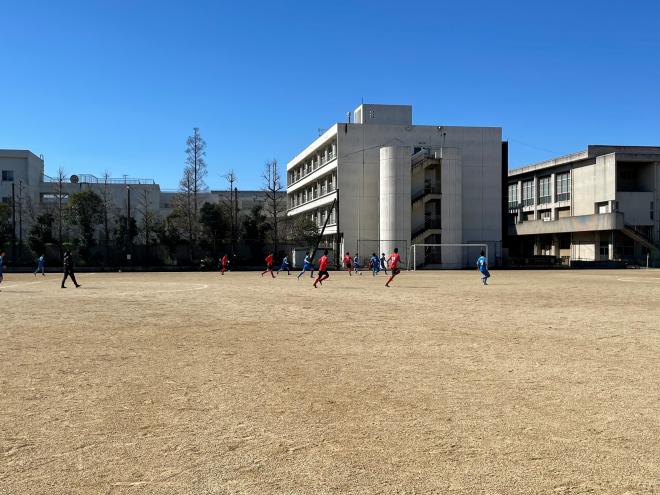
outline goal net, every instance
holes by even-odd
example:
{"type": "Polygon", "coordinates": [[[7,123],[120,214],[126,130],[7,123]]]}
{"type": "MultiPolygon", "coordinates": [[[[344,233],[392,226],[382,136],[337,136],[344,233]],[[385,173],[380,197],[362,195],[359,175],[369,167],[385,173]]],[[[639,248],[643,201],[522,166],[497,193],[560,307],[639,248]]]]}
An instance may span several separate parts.
{"type": "Polygon", "coordinates": [[[482,249],[488,258],[488,244],[466,243],[464,244],[414,244],[409,247],[408,266],[408,270],[427,269],[459,269],[476,267],[476,263],[482,249]]]}

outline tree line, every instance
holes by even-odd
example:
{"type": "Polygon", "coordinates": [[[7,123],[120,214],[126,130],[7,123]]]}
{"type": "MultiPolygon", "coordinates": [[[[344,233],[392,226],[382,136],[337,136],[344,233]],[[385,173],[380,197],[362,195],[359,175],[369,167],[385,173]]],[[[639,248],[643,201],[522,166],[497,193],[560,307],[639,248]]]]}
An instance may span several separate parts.
{"type": "MultiPolygon", "coordinates": [[[[206,142],[197,127],[186,141],[184,168],[177,193],[173,199],[171,212],[166,216],[161,215],[148,188],[136,188],[132,195],[128,190],[125,205],[114,205],[107,171],[97,187],[84,189],[69,194],[65,172],[61,167],[53,183],[53,191],[49,202],[40,204],[37,209],[29,207],[26,213],[31,221],[24,240],[21,230],[19,246],[12,258],[19,264],[27,264],[44,253],[51,264],[58,264],[64,250],[73,248],[81,264],[100,266],[214,265],[219,257],[227,253],[236,264],[261,264],[264,252],[271,250],[281,257],[293,246],[309,247],[319,233],[316,225],[308,216],[299,216],[294,222],[286,217],[284,188],[276,159],[264,164],[262,176],[262,201],[255,204],[246,212],[239,210],[237,175],[231,170],[224,175],[230,189],[227,198],[221,201],[209,200],[207,184],[206,142]]],[[[0,204],[0,246],[16,245],[16,233],[12,225],[12,210],[9,204],[0,204]]]]}

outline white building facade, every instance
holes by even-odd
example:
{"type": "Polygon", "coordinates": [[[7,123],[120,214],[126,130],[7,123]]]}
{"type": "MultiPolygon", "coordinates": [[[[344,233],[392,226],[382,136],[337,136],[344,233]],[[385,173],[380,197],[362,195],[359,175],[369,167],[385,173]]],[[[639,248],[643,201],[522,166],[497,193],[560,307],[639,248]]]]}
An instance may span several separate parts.
{"type": "MultiPolygon", "coordinates": [[[[364,260],[373,253],[390,252],[396,246],[405,260],[412,244],[447,244],[462,243],[487,244],[493,262],[501,256],[502,214],[503,149],[500,128],[423,125],[412,125],[412,106],[363,104],[354,111],[355,123],[336,123],[287,164],[287,205],[289,218],[307,214],[321,227],[330,216],[322,241],[336,253],[358,252],[364,260]],[[331,206],[336,199],[337,207],[330,212],[331,206]]],[[[474,260],[464,259],[466,250],[444,248],[440,250],[424,250],[418,257],[418,264],[452,268],[471,264],[474,260]]]]}

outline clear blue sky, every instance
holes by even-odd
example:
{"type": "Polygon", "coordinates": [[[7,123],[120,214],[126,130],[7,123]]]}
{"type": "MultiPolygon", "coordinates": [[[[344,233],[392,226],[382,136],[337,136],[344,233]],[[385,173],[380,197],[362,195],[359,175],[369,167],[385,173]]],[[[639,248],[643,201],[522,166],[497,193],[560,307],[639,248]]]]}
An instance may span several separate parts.
{"type": "Polygon", "coordinates": [[[62,166],[69,172],[153,177],[165,188],[176,188],[183,167],[185,139],[197,125],[208,143],[209,187],[225,188],[222,176],[230,167],[238,172],[240,188],[257,188],[264,161],[276,157],[283,165],[317,135],[317,130],[340,120],[360,102],[412,104],[415,124],[502,126],[504,138],[510,140],[510,163],[512,167],[584,148],[589,143],[660,145],[660,3],[656,1],[508,1],[283,1],[276,2],[115,0],[58,1],[0,0],[0,148],[26,148],[45,156],[47,174],[62,166]]]}

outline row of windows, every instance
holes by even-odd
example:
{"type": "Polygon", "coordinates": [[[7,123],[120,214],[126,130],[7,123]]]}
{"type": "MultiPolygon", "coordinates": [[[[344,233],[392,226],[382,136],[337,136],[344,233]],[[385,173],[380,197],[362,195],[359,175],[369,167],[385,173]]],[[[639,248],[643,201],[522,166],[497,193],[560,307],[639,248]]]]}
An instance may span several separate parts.
{"type": "Polygon", "coordinates": [[[288,172],[288,185],[291,185],[305,177],[335,158],[336,158],[337,150],[336,142],[334,141],[327,146],[317,151],[303,162],[288,172]]]}
{"type": "Polygon", "coordinates": [[[301,205],[330,193],[336,190],[336,174],[329,174],[304,189],[289,195],[289,208],[293,208],[301,205]]]}
{"type": "MultiPolygon", "coordinates": [[[[518,184],[509,184],[508,189],[508,204],[509,208],[516,208],[520,205],[525,206],[534,206],[536,196],[534,185],[534,179],[522,181],[522,198],[519,198],[518,188],[518,184]]],[[[555,174],[555,189],[556,201],[565,201],[570,200],[570,189],[571,185],[570,172],[555,174]]],[[[547,204],[552,202],[551,181],[551,176],[545,176],[538,179],[538,204],[547,204]]]]}
{"type": "MultiPolygon", "coordinates": [[[[328,211],[327,207],[322,209],[318,209],[311,213],[311,217],[312,221],[314,221],[317,226],[322,227],[324,224],[328,215],[328,211]]],[[[330,213],[330,217],[328,220],[328,225],[332,225],[336,224],[336,209],[333,208],[332,212],[330,213]]]]}

